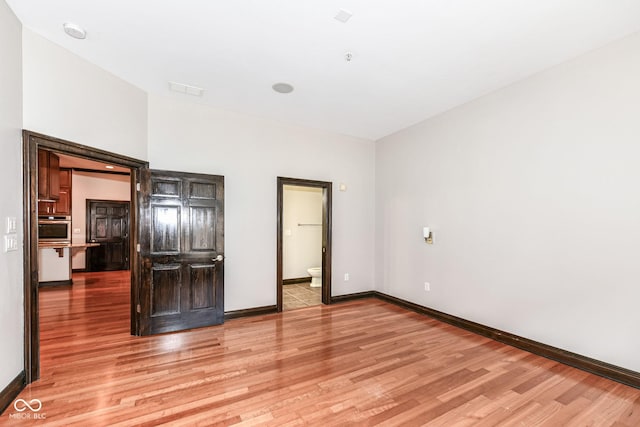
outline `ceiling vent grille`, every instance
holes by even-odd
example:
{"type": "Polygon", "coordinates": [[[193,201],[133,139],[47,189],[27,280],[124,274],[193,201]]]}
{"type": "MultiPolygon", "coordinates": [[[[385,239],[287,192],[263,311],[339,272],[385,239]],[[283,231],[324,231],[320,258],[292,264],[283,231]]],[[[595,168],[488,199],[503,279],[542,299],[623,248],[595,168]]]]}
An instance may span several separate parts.
{"type": "Polygon", "coordinates": [[[169,89],[175,92],[199,97],[203,96],[204,89],[199,87],[170,81],[169,84],[169,89]]]}
{"type": "Polygon", "coordinates": [[[340,22],[345,23],[354,15],[352,13],[346,10],[342,9],[340,9],[336,16],[333,18],[340,22]]]}

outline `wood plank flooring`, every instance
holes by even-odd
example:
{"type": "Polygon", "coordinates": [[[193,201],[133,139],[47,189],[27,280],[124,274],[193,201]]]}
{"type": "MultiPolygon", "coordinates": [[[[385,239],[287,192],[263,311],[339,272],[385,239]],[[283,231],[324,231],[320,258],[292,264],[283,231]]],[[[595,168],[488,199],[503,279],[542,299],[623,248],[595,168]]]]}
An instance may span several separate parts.
{"type": "MultiPolygon", "coordinates": [[[[497,426],[640,426],[640,391],[484,338],[375,299],[298,309],[283,313],[231,320],[224,325],[152,337],[129,336],[129,289],[128,272],[74,274],[74,287],[41,290],[41,313],[42,379],[28,386],[18,398],[42,400],[41,420],[34,423],[50,426],[140,426],[257,425],[290,426],[306,425],[497,426]]],[[[33,420],[10,419],[16,412],[11,405],[0,417],[0,425],[32,425],[33,420]]]]}

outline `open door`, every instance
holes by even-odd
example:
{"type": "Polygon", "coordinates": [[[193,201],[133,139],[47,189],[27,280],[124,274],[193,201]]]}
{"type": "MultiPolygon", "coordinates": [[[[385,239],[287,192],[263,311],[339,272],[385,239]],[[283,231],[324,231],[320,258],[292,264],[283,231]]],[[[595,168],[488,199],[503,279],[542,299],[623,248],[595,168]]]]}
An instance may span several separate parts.
{"type": "Polygon", "coordinates": [[[140,235],[141,283],[137,308],[139,319],[139,335],[146,335],[220,324],[224,321],[224,231],[224,177],[189,173],[152,170],[147,169],[142,171],[140,195],[140,235]]]}

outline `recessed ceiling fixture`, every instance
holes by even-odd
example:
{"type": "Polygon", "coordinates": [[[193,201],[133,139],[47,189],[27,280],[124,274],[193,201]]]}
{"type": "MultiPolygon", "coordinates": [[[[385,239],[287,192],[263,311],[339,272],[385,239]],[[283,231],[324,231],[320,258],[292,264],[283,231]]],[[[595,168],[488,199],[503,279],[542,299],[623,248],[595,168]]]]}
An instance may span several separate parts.
{"type": "Polygon", "coordinates": [[[114,169],[114,166],[110,165],[106,165],[105,168],[108,169],[114,169]]]}
{"type": "Polygon", "coordinates": [[[204,93],[204,89],[199,87],[184,84],[170,81],[168,82],[170,90],[181,93],[189,95],[201,97],[204,93]]]}
{"type": "Polygon", "coordinates": [[[277,83],[272,86],[273,90],[279,93],[286,94],[291,93],[294,89],[292,85],[287,83],[285,83],[279,82],[281,83],[277,83]]]}
{"type": "Polygon", "coordinates": [[[338,13],[334,18],[335,19],[340,22],[345,23],[354,15],[352,13],[346,10],[342,9],[340,9],[338,13]]]}
{"type": "Polygon", "coordinates": [[[86,37],[86,31],[81,27],[76,24],[70,23],[69,24],[68,22],[63,24],[63,28],[65,32],[65,33],[71,37],[78,39],[85,39],[86,37]]]}

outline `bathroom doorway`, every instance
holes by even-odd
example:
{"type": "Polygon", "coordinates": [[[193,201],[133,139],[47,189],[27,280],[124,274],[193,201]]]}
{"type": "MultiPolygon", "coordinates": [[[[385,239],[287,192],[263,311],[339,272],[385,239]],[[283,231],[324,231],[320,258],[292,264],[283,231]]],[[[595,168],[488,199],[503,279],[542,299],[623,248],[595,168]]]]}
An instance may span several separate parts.
{"type": "Polygon", "coordinates": [[[277,312],[317,304],[330,304],[331,296],[331,216],[332,184],[328,182],[278,177],[277,182],[277,312]]]}

